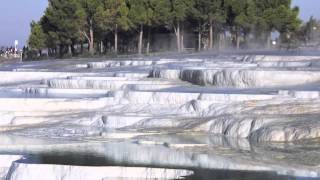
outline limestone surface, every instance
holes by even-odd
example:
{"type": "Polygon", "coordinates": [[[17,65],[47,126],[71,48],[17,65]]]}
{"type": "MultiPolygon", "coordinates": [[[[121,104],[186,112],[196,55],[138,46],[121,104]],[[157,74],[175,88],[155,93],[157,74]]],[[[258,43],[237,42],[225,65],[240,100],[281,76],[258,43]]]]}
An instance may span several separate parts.
{"type": "Polygon", "coordinates": [[[296,56],[217,54],[187,54],[133,58],[97,59],[78,59],[20,63],[3,65],[0,69],[0,162],[0,178],[14,179],[42,179],[42,173],[46,174],[48,179],[100,179],[121,178],[166,179],[193,178],[204,169],[215,172],[226,170],[238,173],[239,171],[267,173],[266,177],[273,173],[272,179],[304,177],[320,179],[320,56],[296,56]]]}

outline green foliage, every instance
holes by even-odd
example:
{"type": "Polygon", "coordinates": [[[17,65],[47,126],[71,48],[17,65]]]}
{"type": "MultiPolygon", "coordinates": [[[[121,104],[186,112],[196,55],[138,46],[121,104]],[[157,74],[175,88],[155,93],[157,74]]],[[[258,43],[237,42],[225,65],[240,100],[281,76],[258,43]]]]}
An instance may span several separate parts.
{"type": "Polygon", "coordinates": [[[80,8],[78,12],[78,13],[80,20],[80,30],[79,30],[82,35],[82,40],[85,39],[88,41],[89,45],[89,50],[90,54],[94,54],[94,49],[95,35],[99,35],[104,30],[104,26],[106,17],[106,15],[104,12],[103,5],[101,0],[79,0],[80,8]]]}
{"type": "Polygon", "coordinates": [[[104,14],[105,21],[104,24],[105,28],[103,29],[114,29],[116,25],[117,25],[119,29],[125,30],[129,30],[131,24],[130,20],[128,16],[129,12],[129,9],[125,0],[103,0],[104,8],[103,10],[105,11],[104,14]]]}
{"type": "Polygon", "coordinates": [[[223,1],[219,0],[194,0],[194,5],[192,11],[192,17],[198,21],[203,22],[209,22],[213,21],[216,23],[225,23],[226,19],[226,13],[225,8],[223,4],[223,1]]]}
{"type": "MultiPolygon", "coordinates": [[[[187,27],[191,27],[190,32],[196,31],[200,33],[210,31],[211,45],[216,33],[227,31],[238,37],[245,37],[250,34],[258,38],[264,37],[274,31],[278,31],[282,37],[295,33],[301,28],[301,21],[298,19],[299,9],[291,7],[291,0],[49,0],[49,5],[39,23],[32,22],[29,44],[31,48],[40,49],[46,47],[53,49],[65,49],[70,46],[85,43],[90,44],[90,52],[92,52],[93,44],[97,45],[103,42],[106,47],[109,40],[112,43],[111,37],[114,36],[115,45],[119,36],[135,34],[138,36],[137,31],[143,32],[144,28],[153,29],[158,29],[170,31],[176,34],[178,44],[181,43],[183,48],[183,38],[179,39],[183,33],[183,29],[187,27]]],[[[306,24],[304,28],[305,34],[310,31],[306,24]]],[[[140,46],[142,37],[143,33],[140,33],[140,46]]],[[[123,45],[125,41],[119,41],[123,45]]]]}
{"type": "Polygon", "coordinates": [[[79,30],[81,26],[82,22],[82,15],[80,5],[77,0],[49,0],[49,5],[41,22],[45,33],[49,35],[49,40],[51,40],[55,43],[51,43],[53,44],[60,45],[65,44],[67,45],[72,44],[72,41],[78,40],[80,36],[79,30]]]}
{"type": "Polygon", "coordinates": [[[106,17],[104,14],[104,12],[102,6],[102,2],[98,0],[80,0],[80,6],[81,4],[79,11],[78,11],[81,25],[81,29],[85,31],[89,31],[90,28],[94,28],[97,29],[101,28],[104,23],[104,18],[106,17]]]}
{"type": "Polygon", "coordinates": [[[43,48],[45,48],[46,37],[44,33],[40,24],[36,22],[32,21],[30,27],[31,25],[31,33],[29,37],[28,43],[29,45],[32,49],[41,50],[43,48]]]}
{"type": "Polygon", "coordinates": [[[226,7],[228,15],[228,21],[229,25],[234,26],[243,31],[249,31],[253,29],[257,20],[257,11],[256,4],[251,0],[226,0],[226,7]]]}
{"type": "Polygon", "coordinates": [[[168,0],[150,0],[150,3],[154,14],[153,15],[153,21],[154,21],[156,25],[167,25],[170,18],[170,12],[171,8],[169,2],[168,4],[168,0]]]}
{"type": "Polygon", "coordinates": [[[313,17],[309,17],[311,18],[302,26],[300,31],[300,35],[306,43],[310,41],[319,41],[320,37],[320,22],[313,17]]]}
{"type": "Polygon", "coordinates": [[[166,3],[162,3],[162,8],[164,8],[166,12],[168,12],[165,18],[169,23],[169,24],[173,25],[176,23],[184,21],[188,17],[189,13],[191,13],[194,2],[194,0],[167,0],[166,3]]]}
{"type": "Polygon", "coordinates": [[[291,0],[281,0],[265,1],[255,0],[256,5],[259,11],[258,10],[259,22],[265,21],[261,24],[264,24],[263,28],[267,30],[268,31],[276,30],[280,32],[280,33],[284,33],[290,31],[296,31],[299,27],[301,22],[298,18],[299,13],[299,9],[297,7],[293,8],[291,8],[291,0]]]}
{"type": "Polygon", "coordinates": [[[153,0],[128,0],[129,12],[129,18],[134,27],[141,25],[151,26],[156,24],[160,24],[161,20],[161,16],[165,16],[162,14],[158,14],[161,12],[157,12],[157,9],[162,9],[158,6],[161,6],[161,1],[153,0]]]}

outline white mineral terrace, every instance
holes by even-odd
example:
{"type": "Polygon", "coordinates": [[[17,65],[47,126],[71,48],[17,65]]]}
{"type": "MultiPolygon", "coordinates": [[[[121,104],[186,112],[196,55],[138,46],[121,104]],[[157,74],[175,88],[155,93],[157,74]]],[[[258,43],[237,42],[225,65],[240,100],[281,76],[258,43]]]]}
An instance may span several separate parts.
{"type": "Polygon", "coordinates": [[[16,180],[43,179],[83,180],[122,179],[194,179],[207,173],[211,174],[209,178],[217,178],[228,170],[229,179],[237,179],[241,174],[248,179],[261,179],[320,178],[320,56],[210,55],[193,54],[168,57],[153,57],[91,60],[79,59],[30,62],[2,65],[0,69],[0,173],[0,179],[16,180]]]}

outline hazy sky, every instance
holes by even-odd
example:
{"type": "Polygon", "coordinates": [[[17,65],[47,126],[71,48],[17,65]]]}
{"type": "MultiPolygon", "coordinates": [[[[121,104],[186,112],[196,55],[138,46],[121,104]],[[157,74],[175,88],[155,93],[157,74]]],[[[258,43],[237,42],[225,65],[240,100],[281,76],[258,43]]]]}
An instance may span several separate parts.
{"type": "MultiPolygon", "coordinates": [[[[12,45],[15,39],[19,40],[20,45],[24,45],[29,33],[30,29],[29,25],[30,25],[31,20],[39,20],[43,13],[47,5],[47,0],[1,0],[0,5],[0,45],[12,45]]],[[[300,7],[301,13],[301,18],[305,20],[309,18],[312,14],[316,17],[320,18],[320,0],[293,0],[294,4],[300,7]]]]}
{"type": "Polygon", "coordinates": [[[300,7],[300,17],[304,20],[308,20],[310,16],[314,16],[315,17],[320,18],[320,0],[293,0],[293,4],[300,7]]]}
{"type": "Polygon", "coordinates": [[[19,42],[22,46],[24,44],[28,36],[30,29],[30,22],[33,20],[39,20],[43,13],[47,5],[47,0],[0,0],[0,45],[13,45],[15,39],[19,40],[19,42]]]}

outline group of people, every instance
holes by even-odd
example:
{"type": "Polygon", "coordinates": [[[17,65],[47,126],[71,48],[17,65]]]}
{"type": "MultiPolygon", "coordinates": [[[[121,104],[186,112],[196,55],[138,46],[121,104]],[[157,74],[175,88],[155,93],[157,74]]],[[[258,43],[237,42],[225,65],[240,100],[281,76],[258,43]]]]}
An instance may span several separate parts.
{"type": "Polygon", "coordinates": [[[0,56],[5,58],[9,58],[13,57],[20,56],[20,54],[19,50],[14,47],[6,47],[2,46],[4,47],[0,47],[0,56]]]}

